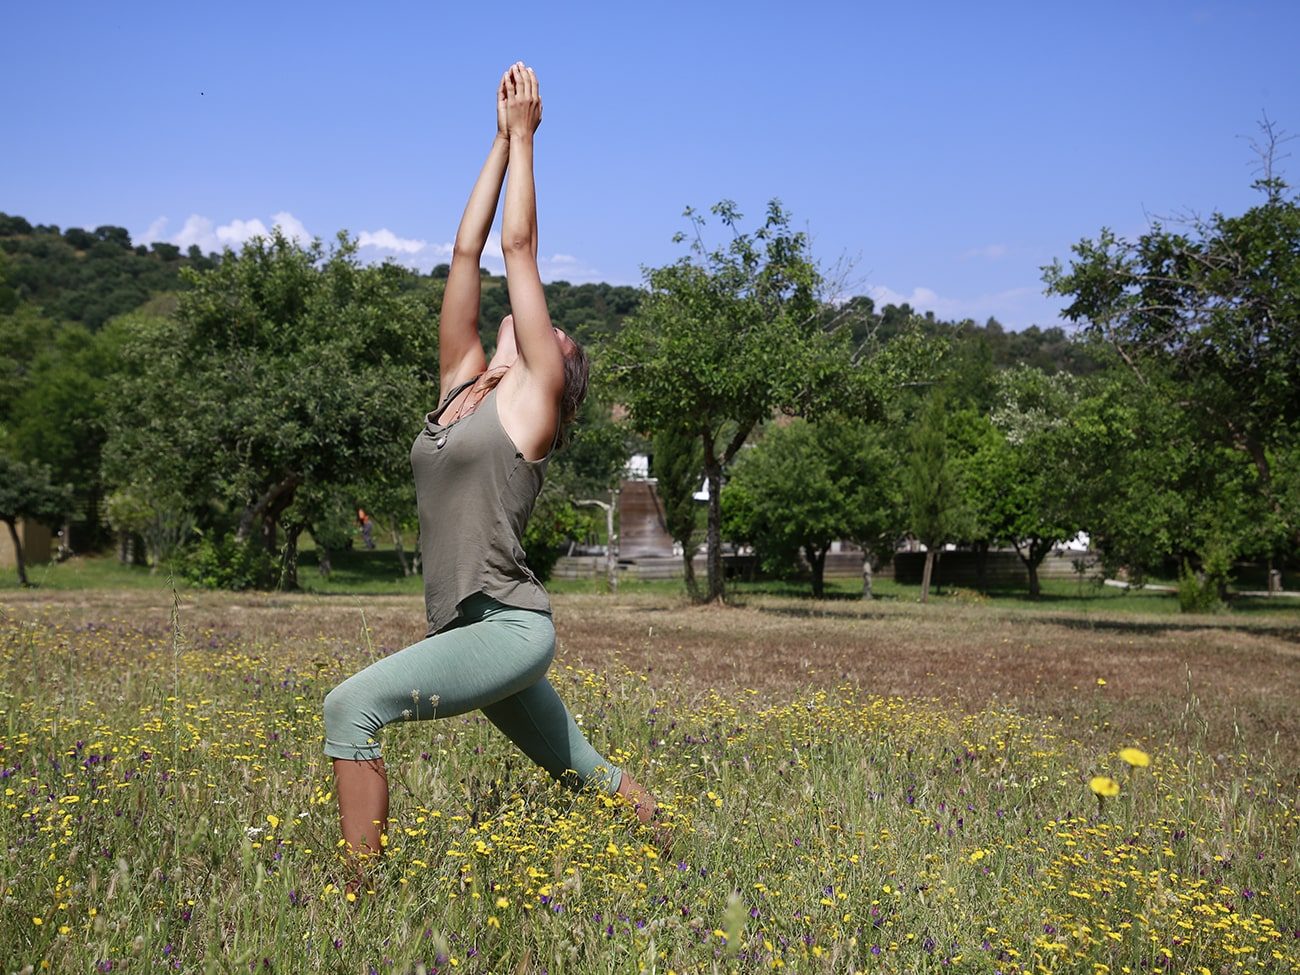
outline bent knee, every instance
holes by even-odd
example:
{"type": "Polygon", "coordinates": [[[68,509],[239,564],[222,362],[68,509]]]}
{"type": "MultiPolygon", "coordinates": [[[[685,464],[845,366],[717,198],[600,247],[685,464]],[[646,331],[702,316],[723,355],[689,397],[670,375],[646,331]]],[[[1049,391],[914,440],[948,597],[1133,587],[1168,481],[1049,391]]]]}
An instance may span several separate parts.
{"type": "Polygon", "coordinates": [[[366,723],[363,717],[369,710],[353,682],[347,681],[334,687],[326,696],[322,706],[326,737],[338,740],[344,740],[353,737],[347,729],[362,730],[366,723]]]}

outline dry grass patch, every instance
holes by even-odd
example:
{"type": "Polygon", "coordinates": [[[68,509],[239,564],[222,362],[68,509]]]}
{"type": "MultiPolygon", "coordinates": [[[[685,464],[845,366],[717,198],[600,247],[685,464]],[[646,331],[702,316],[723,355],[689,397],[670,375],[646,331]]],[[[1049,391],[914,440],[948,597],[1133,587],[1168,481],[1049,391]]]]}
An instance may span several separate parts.
{"type": "MultiPolygon", "coordinates": [[[[1011,610],[999,607],[751,597],[738,607],[695,606],[662,594],[622,593],[614,596],[562,594],[553,597],[560,647],[558,663],[600,670],[632,669],[689,694],[752,688],[771,701],[848,682],[871,694],[936,700],[972,713],[993,704],[1008,704],[1028,714],[1058,719],[1073,736],[1096,733],[1207,749],[1211,755],[1267,755],[1284,767],[1300,769],[1300,613],[1294,621],[1011,610]]],[[[423,615],[418,598],[201,593],[183,596],[180,619],[191,632],[218,632],[223,640],[267,643],[322,635],[344,647],[371,643],[377,652],[399,648],[423,636],[423,615]]],[[[171,593],[46,592],[7,593],[8,612],[78,622],[120,619],[145,627],[168,628],[171,593]]]]}

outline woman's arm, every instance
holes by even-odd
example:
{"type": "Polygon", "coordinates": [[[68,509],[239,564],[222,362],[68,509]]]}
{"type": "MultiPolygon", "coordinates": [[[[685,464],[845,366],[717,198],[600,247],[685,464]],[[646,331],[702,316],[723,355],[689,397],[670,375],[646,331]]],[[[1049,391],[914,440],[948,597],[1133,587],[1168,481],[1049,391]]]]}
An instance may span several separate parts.
{"type": "Polygon", "coordinates": [[[507,71],[497,92],[497,132],[486,160],[472,190],[456,234],[450,271],[444,291],[439,328],[439,368],[442,391],[440,397],[461,381],[485,370],[486,360],[478,330],[481,290],[480,261],[497,208],[509,156],[509,144],[505,119],[507,71]]]}
{"type": "MultiPolygon", "coordinates": [[[[506,103],[510,172],[503,213],[502,244],[506,267],[507,285],[514,322],[523,386],[537,389],[543,395],[538,407],[555,409],[565,381],[561,346],[552,327],[537,263],[538,235],[533,161],[534,133],[541,120],[541,102],[537,80],[532,70],[516,63],[510,70],[506,86],[506,103]]],[[[545,424],[554,427],[554,417],[548,417],[545,424]]]]}

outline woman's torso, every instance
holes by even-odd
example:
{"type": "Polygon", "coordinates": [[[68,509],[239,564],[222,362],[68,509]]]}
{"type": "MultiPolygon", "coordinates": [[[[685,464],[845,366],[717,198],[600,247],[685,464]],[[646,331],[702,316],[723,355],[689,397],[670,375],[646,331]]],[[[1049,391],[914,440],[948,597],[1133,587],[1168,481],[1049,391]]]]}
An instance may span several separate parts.
{"type": "Polygon", "coordinates": [[[507,605],[550,612],[548,594],[527,565],[521,539],[542,484],[550,454],[536,462],[524,459],[502,425],[497,406],[497,389],[493,387],[472,412],[444,424],[440,412],[431,413],[412,447],[411,456],[419,513],[428,633],[435,633],[456,619],[459,602],[481,592],[507,605]]]}

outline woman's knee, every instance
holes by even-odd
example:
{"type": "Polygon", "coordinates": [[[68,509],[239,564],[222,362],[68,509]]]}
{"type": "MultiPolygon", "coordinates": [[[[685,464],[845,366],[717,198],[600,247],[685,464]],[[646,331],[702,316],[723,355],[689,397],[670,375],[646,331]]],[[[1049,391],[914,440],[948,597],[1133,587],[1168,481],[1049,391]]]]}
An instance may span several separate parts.
{"type": "Polygon", "coordinates": [[[335,740],[347,740],[352,737],[345,729],[361,729],[365,723],[364,716],[368,710],[356,682],[352,680],[347,680],[333,688],[326,696],[323,703],[323,715],[326,737],[335,740]]]}

